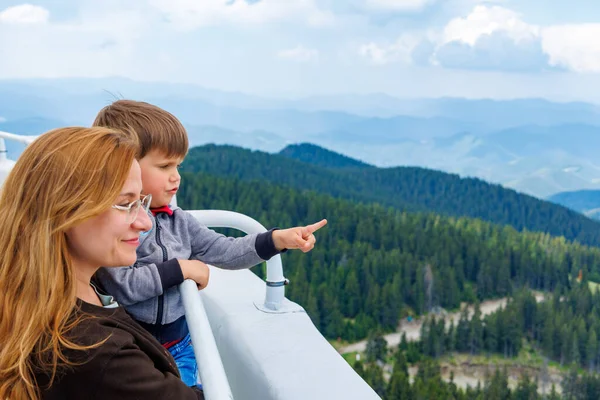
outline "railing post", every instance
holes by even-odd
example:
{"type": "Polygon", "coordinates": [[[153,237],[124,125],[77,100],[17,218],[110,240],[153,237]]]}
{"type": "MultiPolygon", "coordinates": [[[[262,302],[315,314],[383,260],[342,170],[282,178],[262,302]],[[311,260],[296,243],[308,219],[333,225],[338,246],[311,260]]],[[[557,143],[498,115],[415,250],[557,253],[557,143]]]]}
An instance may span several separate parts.
{"type": "Polygon", "coordinates": [[[7,177],[16,163],[12,160],[8,159],[7,154],[7,150],[6,145],[4,139],[0,136],[0,185],[1,187],[4,181],[7,177]]]}
{"type": "Polygon", "coordinates": [[[0,131],[0,186],[2,185],[15,164],[15,161],[8,159],[7,153],[7,149],[5,139],[16,141],[21,143],[28,144],[32,142],[38,136],[25,136],[13,134],[6,132],[0,131]]]}
{"type": "Polygon", "coordinates": [[[6,161],[8,159],[7,156],[7,150],[5,142],[3,138],[0,138],[0,162],[6,161]]]}
{"type": "MultiPolygon", "coordinates": [[[[194,210],[188,212],[198,219],[205,225],[212,228],[231,228],[239,230],[247,234],[260,233],[268,231],[262,224],[246,215],[231,211],[215,210],[194,210]]],[[[266,290],[264,303],[256,306],[262,310],[268,312],[284,312],[282,305],[285,294],[285,286],[289,281],[284,277],[281,259],[281,255],[276,255],[266,262],[267,267],[266,290]]]]}

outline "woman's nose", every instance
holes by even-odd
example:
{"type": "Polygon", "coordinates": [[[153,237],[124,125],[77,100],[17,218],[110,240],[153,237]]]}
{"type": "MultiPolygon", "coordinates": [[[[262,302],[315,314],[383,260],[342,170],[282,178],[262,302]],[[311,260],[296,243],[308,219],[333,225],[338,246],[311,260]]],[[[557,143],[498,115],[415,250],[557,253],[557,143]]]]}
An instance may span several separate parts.
{"type": "Polygon", "coordinates": [[[138,213],[138,214],[132,225],[135,229],[142,231],[147,231],[151,229],[152,227],[152,223],[149,216],[144,210],[145,209],[141,209],[138,213]]]}

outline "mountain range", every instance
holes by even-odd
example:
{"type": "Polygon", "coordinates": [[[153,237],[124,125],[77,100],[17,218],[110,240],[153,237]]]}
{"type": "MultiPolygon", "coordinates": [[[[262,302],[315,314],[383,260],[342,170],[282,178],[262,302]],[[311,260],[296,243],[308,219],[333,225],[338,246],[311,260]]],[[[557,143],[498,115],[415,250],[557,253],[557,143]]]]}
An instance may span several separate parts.
{"type": "MultiPolygon", "coordinates": [[[[600,110],[597,105],[579,102],[559,103],[538,99],[505,100],[440,98],[436,99],[402,99],[383,94],[346,94],[290,99],[268,98],[189,85],[154,82],[138,82],[122,78],[82,79],[63,79],[9,80],[0,81],[0,130],[20,133],[37,134],[54,127],[69,125],[89,125],[99,109],[118,98],[130,98],[152,102],[172,112],[181,119],[188,130],[192,145],[211,143],[233,145],[276,153],[289,144],[309,142],[334,150],[362,162],[382,167],[401,166],[419,166],[482,179],[542,198],[559,192],[586,189],[600,189],[600,172],[593,150],[600,139],[600,110]]],[[[9,146],[9,155],[16,157],[20,151],[9,146]]]]}
{"type": "Polygon", "coordinates": [[[477,218],[500,225],[508,225],[520,230],[544,232],[589,245],[600,245],[600,222],[590,219],[571,209],[474,178],[462,178],[457,175],[416,167],[403,167],[381,168],[372,166],[311,144],[288,146],[278,154],[273,154],[230,146],[205,145],[191,149],[182,166],[183,172],[208,174],[212,176],[237,179],[247,182],[265,182],[304,191],[312,191],[362,203],[375,203],[405,211],[442,214],[448,216],[477,218]]]}
{"type": "Polygon", "coordinates": [[[562,192],[549,197],[548,200],[555,203],[579,212],[591,218],[600,219],[600,190],[578,190],[580,191],[562,192]]]}

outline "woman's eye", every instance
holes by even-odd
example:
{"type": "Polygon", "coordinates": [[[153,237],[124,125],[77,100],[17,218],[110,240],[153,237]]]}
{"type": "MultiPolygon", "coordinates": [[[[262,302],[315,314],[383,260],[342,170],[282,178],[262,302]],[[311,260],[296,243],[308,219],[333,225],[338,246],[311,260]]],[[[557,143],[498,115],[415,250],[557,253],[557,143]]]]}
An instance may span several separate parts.
{"type": "Polygon", "coordinates": [[[129,207],[129,203],[126,203],[122,204],[118,204],[118,206],[126,208],[129,207]]]}

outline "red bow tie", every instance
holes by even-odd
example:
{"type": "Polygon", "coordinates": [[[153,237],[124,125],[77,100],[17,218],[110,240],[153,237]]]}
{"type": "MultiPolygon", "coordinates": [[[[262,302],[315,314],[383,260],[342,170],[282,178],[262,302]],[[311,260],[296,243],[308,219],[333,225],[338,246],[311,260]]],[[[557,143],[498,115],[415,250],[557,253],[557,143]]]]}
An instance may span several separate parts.
{"type": "Polygon", "coordinates": [[[154,216],[155,216],[160,213],[167,213],[170,217],[173,213],[173,212],[168,205],[166,205],[164,206],[159,207],[155,208],[151,208],[150,210],[154,216]]]}

